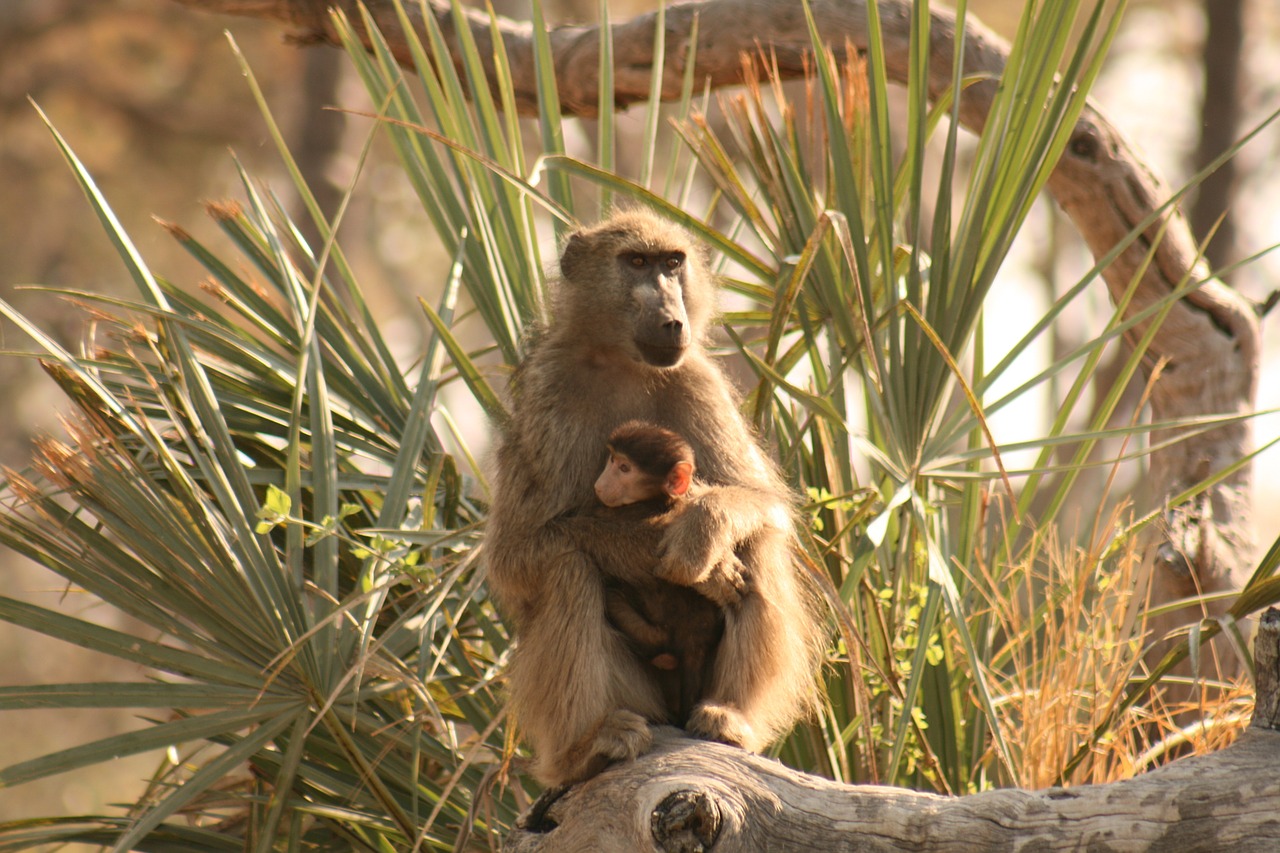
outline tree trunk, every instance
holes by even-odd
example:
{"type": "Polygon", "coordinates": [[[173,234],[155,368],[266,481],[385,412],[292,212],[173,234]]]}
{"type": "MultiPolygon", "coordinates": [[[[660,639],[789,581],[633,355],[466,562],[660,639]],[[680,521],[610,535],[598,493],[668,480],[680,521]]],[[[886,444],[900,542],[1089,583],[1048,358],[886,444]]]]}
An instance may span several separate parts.
{"type": "MultiPolygon", "coordinates": [[[[1244,0],[1203,0],[1206,30],[1201,56],[1203,87],[1200,115],[1200,136],[1193,165],[1197,171],[1207,166],[1236,141],[1242,110],[1239,85],[1244,53],[1244,0]]],[[[1236,162],[1234,158],[1227,161],[1199,185],[1190,216],[1193,233],[1201,239],[1207,239],[1217,224],[1217,229],[1204,251],[1208,262],[1214,270],[1224,267],[1234,259],[1235,229],[1234,218],[1230,210],[1236,179],[1236,162]]]]}
{"type": "MultiPolygon", "coordinates": [[[[1252,447],[1250,423],[1238,421],[1152,452],[1144,508],[1164,510],[1159,541],[1154,543],[1155,602],[1238,588],[1253,560],[1249,522],[1251,465],[1245,464],[1196,497],[1170,508],[1172,498],[1241,460],[1252,447]]],[[[1159,421],[1219,414],[1241,415],[1253,412],[1259,357],[1259,326],[1250,303],[1215,279],[1209,279],[1173,307],[1148,350],[1147,374],[1160,370],[1151,395],[1152,418],[1159,421]]],[[[1083,114],[1047,187],[1080,231],[1095,257],[1102,257],[1169,198],[1169,193],[1107,119],[1092,105],[1083,114]]],[[[742,82],[741,53],[767,49],[784,77],[802,76],[810,43],[801,5],[789,0],[709,0],[670,7],[666,13],[665,99],[678,96],[694,17],[699,18],[696,76],[717,87],[742,82]]],[[[1112,298],[1119,299],[1142,270],[1128,313],[1142,311],[1187,281],[1200,282],[1206,274],[1183,216],[1166,210],[1103,271],[1112,298]],[[1153,260],[1143,271],[1146,255],[1157,242],[1153,260]]],[[[591,116],[597,105],[598,29],[587,26],[558,28],[550,34],[563,112],[591,116]]],[[[206,10],[281,20],[301,30],[301,41],[338,44],[326,7],[338,7],[358,23],[357,0],[176,0],[206,10]]],[[[647,15],[614,26],[615,102],[623,107],[648,98],[655,16],[647,15]]],[[[848,43],[861,50],[867,45],[865,0],[811,0],[818,28],[838,50],[848,43]]],[[[499,24],[510,59],[516,101],[522,111],[536,111],[531,25],[501,18],[499,24]]],[[[887,68],[892,79],[905,82],[908,66],[910,0],[880,0],[887,68]]],[[[998,76],[1009,54],[1005,43],[970,17],[965,26],[964,74],[998,76]]],[[[929,92],[936,95],[949,89],[957,22],[951,12],[939,8],[932,13],[929,92]]],[[[365,0],[364,5],[402,63],[412,62],[391,0],[365,0]]],[[[966,88],[959,113],[965,127],[981,131],[997,85],[992,79],[966,88]]],[[[489,16],[469,11],[467,22],[486,62],[492,62],[489,16]]],[[[426,7],[453,45],[457,44],[453,19],[446,0],[428,0],[426,7]]],[[[403,4],[415,27],[422,30],[421,3],[403,4]]],[[[1179,431],[1154,432],[1152,442],[1168,441],[1179,431]]]]}
{"type": "Polygon", "coordinates": [[[631,763],[619,765],[567,791],[546,794],[521,820],[503,846],[508,853],[575,853],[647,850],[680,851],[931,851],[1011,850],[1201,851],[1268,852],[1280,849],[1280,649],[1280,609],[1265,614],[1255,643],[1258,672],[1257,708],[1250,729],[1237,743],[1211,756],[1187,758],[1128,781],[1040,791],[1000,790],[956,798],[876,786],[846,786],[801,774],[770,760],[725,746],[682,738],[676,730],[666,730],[656,750],[631,763]]]}

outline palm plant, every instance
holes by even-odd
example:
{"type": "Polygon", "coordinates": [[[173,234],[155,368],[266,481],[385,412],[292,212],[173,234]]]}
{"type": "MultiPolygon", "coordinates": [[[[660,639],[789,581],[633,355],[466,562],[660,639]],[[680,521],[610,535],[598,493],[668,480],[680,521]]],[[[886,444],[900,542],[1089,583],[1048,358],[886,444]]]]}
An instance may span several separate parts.
{"type": "MultiPolygon", "coordinates": [[[[1106,737],[1139,696],[1142,608],[1119,579],[1134,569],[1136,523],[1119,511],[1103,514],[1077,549],[1058,528],[1091,446],[1108,436],[1139,440],[1153,425],[1107,429],[1114,394],[1082,430],[1069,425],[1105,347],[1180,296],[1127,320],[1119,307],[1103,333],[1007,394],[992,390],[1093,277],[1066,292],[1043,321],[993,366],[982,349],[986,295],[1078,115],[1119,19],[1094,6],[1076,43],[1066,38],[1080,2],[1030,3],[992,116],[963,175],[955,107],[965,79],[931,107],[922,85],[929,41],[927,3],[915,3],[905,142],[895,146],[874,3],[867,61],[840,67],[814,31],[814,73],[802,113],[780,86],[755,86],[724,102],[724,124],[709,123],[691,77],[674,107],[648,104],[641,159],[630,172],[617,166],[614,105],[601,98],[594,161],[566,153],[548,41],[537,41],[541,112],[537,157],[529,157],[497,28],[496,79],[487,79],[467,26],[458,27],[463,72],[429,60],[449,50],[431,17],[421,40],[403,18],[419,74],[410,82],[377,34],[367,52],[345,19],[336,20],[375,111],[371,132],[385,132],[454,264],[422,308],[436,333],[421,361],[407,372],[395,361],[336,238],[341,220],[320,216],[256,87],[252,87],[324,245],[308,247],[276,199],[244,175],[244,203],[209,209],[235,247],[233,260],[170,228],[209,274],[208,300],[152,274],[68,144],[54,136],[139,289],[135,301],[74,294],[95,316],[98,333],[80,355],[66,351],[5,304],[0,309],[39,342],[43,364],[75,406],[67,440],[41,442],[30,470],[8,478],[0,539],[136,621],[137,631],[113,630],[51,610],[0,597],[0,618],[146,667],[147,682],[0,687],[0,708],[149,708],[141,729],[1,769],[0,787],[101,764],[123,754],[169,750],[143,798],[123,815],[24,820],[0,827],[0,850],[71,840],[148,850],[491,847],[529,797],[501,702],[501,671],[511,637],[486,597],[478,564],[485,478],[438,395],[443,383],[460,379],[499,427],[506,414],[492,378],[519,359],[523,328],[543,314],[541,245],[566,225],[621,202],[647,204],[684,223],[720,252],[734,307],[724,314],[723,348],[754,372],[743,403],[799,492],[808,496],[805,563],[828,597],[836,628],[822,716],[778,747],[787,762],[846,781],[876,781],[965,792],[1001,783],[1100,778],[1099,767],[1070,759],[1106,737]],[[986,418],[1060,376],[1072,378],[1027,471],[1008,471],[986,418]],[[1108,678],[1120,684],[1100,706],[1063,712],[1078,729],[1047,769],[1030,745],[1029,697],[1093,695],[1108,678]],[[1104,632],[1112,653],[1085,667],[1064,642],[1104,632]],[[484,324],[484,344],[470,351],[457,327],[468,315],[484,324]],[[934,200],[924,178],[931,144],[942,151],[934,200]],[[1071,464],[1055,469],[1054,450],[1081,447],[1071,464]],[[663,109],[671,109],[675,133],[661,129],[663,109]]],[[[1241,608],[1280,597],[1268,579],[1279,555],[1261,566],[1241,608]]],[[[612,92],[608,28],[602,28],[601,92],[612,92]]],[[[1121,385],[1138,371],[1143,340],[1126,360],[1121,385]]],[[[659,17],[654,68],[665,50],[659,17]]]]}

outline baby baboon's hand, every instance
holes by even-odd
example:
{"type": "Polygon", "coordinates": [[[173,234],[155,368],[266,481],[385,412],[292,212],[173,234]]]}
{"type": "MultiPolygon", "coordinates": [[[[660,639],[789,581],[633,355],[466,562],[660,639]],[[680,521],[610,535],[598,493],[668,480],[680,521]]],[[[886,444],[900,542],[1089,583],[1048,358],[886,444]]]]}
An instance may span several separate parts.
{"type": "Polygon", "coordinates": [[[693,584],[691,588],[721,608],[736,605],[740,602],[747,589],[746,579],[744,575],[745,568],[736,556],[716,564],[706,578],[693,584]]]}
{"type": "Polygon", "coordinates": [[[691,504],[668,527],[658,548],[660,563],[657,574],[663,579],[678,585],[692,586],[707,579],[719,565],[734,562],[732,542],[728,540],[726,523],[700,504],[691,504]]]}

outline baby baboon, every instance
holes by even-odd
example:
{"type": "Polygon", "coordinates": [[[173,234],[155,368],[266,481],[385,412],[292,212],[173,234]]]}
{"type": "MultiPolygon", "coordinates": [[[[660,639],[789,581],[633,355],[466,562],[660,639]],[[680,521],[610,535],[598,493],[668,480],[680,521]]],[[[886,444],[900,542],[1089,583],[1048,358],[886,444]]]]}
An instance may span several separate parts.
{"type": "MultiPolygon", "coordinates": [[[[823,636],[822,620],[790,556],[792,496],[755,441],[738,410],[735,393],[703,347],[716,289],[702,248],[682,230],[650,213],[625,212],[570,236],[561,255],[562,278],[553,292],[549,325],[534,332],[510,386],[510,416],[500,437],[486,544],[489,584],[518,635],[508,681],[513,710],[536,755],[535,774],[546,784],[568,784],[596,773],[611,761],[633,758],[652,742],[648,723],[667,720],[661,689],[605,617],[605,574],[577,544],[563,517],[590,501],[609,433],[619,423],[639,418],[683,435],[695,451],[703,487],[656,538],[662,579],[685,587],[721,580],[731,587],[740,556],[754,593],[725,611],[725,628],[707,695],[692,712],[686,729],[700,736],[759,750],[792,724],[812,701],[823,636]]],[[[652,556],[618,549],[609,571],[622,573],[629,560],[636,575],[652,571],[652,556]]]]}
{"type": "MultiPolygon", "coordinates": [[[[651,560],[653,574],[647,579],[629,578],[629,582],[607,577],[605,583],[606,614],[610,622],[627,637],[634,652],[653,667],[673,725],[685,726],[696,703],[708,694],[712,663],[724,629],[724,611],[694,589],[665,582],[657,577],[657,554],[651,560]]],[[[595,484],[595,492],[604,509],[595,506],[588,514],[598,518],[631,519],[633,524],[652,523],[664,529],[681,509],[694,484],[695,462],[692,448],[679,435],[652,424],[631,421],[614,430],[608,441],[609,459],[595,484]]],[[[598,555],[594,544],[612,539],[611,547],[616,548],[616,526],[579,528],[578,546],[594,557],[607,576],[612,563],[608,554],[598,555]]],[[[739,591],[730,587],[721,596],[736,598],[739,591]]]]}

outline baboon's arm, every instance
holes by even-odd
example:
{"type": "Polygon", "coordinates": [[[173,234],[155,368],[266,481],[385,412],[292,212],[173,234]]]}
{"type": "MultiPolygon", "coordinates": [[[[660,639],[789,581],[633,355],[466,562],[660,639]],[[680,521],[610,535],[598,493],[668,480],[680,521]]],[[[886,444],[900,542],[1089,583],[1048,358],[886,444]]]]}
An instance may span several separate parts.
{"type": "Polygon", "coordinates": [[[739,485],[706,486],[687,501],[679,517],[672,520],[659,546],[661,565],[659,575],[669,582],[693,587],[705,581],[722,566],[735,565],[734,549],[768,530],[786,531],[790,524],[789,514],[784,504],[773,494],[751,486],[739,485]]]}
{"type": "Polygon", "coordinates": [[[595,563],[604,576],[631,585],[642,585],[655,579],[658,566],[658,551],[666,524],[655,518],[637,518],[632,513],[614,511],[617,515],[604,517],[588,514],[576,514],[557,517],[548,524],[549,528],[561,534],[595,563]]]}

